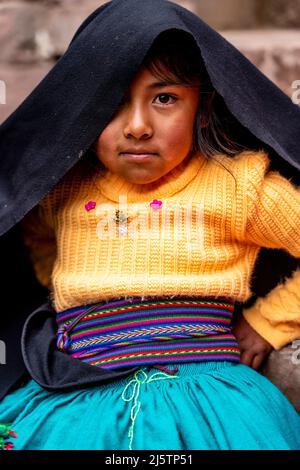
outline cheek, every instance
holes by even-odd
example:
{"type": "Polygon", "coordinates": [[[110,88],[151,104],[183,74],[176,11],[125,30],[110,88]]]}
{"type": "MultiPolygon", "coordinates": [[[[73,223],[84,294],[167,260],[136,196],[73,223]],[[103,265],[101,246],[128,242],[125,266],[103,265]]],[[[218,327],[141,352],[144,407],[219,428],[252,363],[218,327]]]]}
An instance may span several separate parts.
{"type": "Polygon", "coordinates": [[[165,128],[161,128],[161,134],[163,137],[166,146],[175,150],[173,151],[184,150],[188,150],[191,145],[193,138],[193,121],[185,119],[179,118],[170,125],[165,128]]]}
{"type": "Polygon", "coordinates": [[[101,148],[102,150],[106,150],[112,148],[115,142],[116,142],[114,129],[113,126],[107,126],[103,131],[98,139],[97,144],[97,148],[100,152],[101,148]]]}

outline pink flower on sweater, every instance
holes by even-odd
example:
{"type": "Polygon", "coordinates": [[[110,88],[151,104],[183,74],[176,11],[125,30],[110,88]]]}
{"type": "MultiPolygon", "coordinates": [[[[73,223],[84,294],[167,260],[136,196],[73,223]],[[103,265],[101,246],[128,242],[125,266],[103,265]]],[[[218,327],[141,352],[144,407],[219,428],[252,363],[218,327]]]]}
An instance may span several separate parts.
{"type": "Polygon", "coordinates": [[[86,205],[85,203],[85,207],[86,211],[88,211],[93,210],[96,206],[96,202],[92,201],[89,201],[86,205]]]}
{"type": "Polygon", "coordinates": [[[162,201],[160,201],[156,199],[155,199],[150,203],[150,207],[151,206],[153,210],[157,210],[161,208],[162,204],[163,204],[162,201]]]}

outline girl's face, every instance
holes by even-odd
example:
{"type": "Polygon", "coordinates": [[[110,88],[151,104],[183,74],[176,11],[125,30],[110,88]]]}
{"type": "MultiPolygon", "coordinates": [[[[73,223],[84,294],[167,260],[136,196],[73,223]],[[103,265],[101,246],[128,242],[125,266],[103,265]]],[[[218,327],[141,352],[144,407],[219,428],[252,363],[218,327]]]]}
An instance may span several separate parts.
{"type": "Polygon", "coordinates": [[[193,141],[193,129],[197,111],[200,93],[198,84],[191,86],[172,84],[160,81],[143,66],[142,66],[134,78],[117,112],[99,137],[96,143],[96,150],[98,157],[107,169],[119,175],[131,183],[142,184],[152,183],[165,175],[186,159],[190,153],[193,141]]]}

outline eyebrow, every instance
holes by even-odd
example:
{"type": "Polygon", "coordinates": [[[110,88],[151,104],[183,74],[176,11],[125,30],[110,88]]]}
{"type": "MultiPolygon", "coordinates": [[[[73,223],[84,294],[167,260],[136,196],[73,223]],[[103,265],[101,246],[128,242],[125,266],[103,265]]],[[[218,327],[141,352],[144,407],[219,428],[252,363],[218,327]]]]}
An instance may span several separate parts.
{"type": "Polygon", "coordinates": [[[164,87],[173,86],[183,87],[188,88],[192,88],[197,86],[199,85],[195,85],[184,83],[176,83],[172,81],[162,80],[164,81],[161,81],[153,82],[148,85],[147,86],[148,89],[156,89],[164,87]]]}
{"type": "Polygon", "coordinates": [[[187,86],[181,83],[177,83],[170,81],[156,81],[158,82],[153,82],[148,85],[147,88],[150,89],[155,89],[170,86],[187,86]]]}

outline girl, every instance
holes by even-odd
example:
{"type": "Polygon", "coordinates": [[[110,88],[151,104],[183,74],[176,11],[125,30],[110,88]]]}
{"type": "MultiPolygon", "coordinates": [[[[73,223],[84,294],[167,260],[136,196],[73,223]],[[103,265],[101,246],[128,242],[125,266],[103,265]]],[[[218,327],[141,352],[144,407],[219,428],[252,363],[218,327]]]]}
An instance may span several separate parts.
{"type": "Polygon", "coordinates": [[[78,30],[68,50],[48,76],[2,128],[5,145],[14,156],[11,136],[21,118],[30,125],[20,132],[25,145],[12,165],[14,175],[3,194],[8,202],[3,232],[26,214],[21,224],[38,280],[50,290],[49,302],[29,315],[22,330],[22,355],[30,378],[6,395],[0,403],[3,446],[10,449],[9,438],[16,436],[15,449],[300,449],[300,418],[283,394],[268,380],[255,371],[273,347],[279,348],[299,336],[299,272],[244,312],[233,328],[233,310],[251,297],[250,278],[261,247],[284,249],[293,257],[300,258],[298,230],[300,195],[297,186],[271,167],[275,163],[290,177],[299,167],[293,145],[274,132],[279,124],[274,110],[289,114],[289,139],[297,138],[296,119],[300,112],[242,56],[192,14],[174,4],[162,1],[120,0],[106,4],[91,15],[78,30]],[[28,136],[30,126],[34,121],[38,129],[28,136]],[[257,99],[263,89],[267,102],[257,99]],[[35,152],[42,142],[38,159],[35,152]],[[20,202],[25,189],[28,197],[20,202]],[[15,195],[13,214],[11,194],[15,195]]]}

